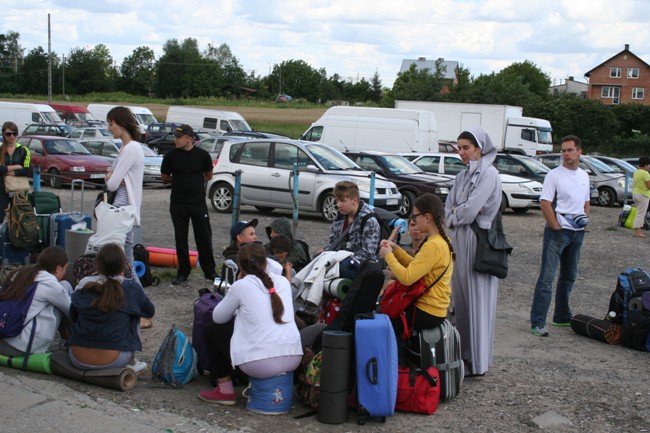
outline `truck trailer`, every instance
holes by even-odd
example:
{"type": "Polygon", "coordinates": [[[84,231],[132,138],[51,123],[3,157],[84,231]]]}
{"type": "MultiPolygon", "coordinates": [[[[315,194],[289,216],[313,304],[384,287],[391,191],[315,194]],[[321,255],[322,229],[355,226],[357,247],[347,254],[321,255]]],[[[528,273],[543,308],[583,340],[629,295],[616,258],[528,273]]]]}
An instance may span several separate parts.
{"type": "Polygon", "coordinates": [[[409,101],[397,100],[396,107],[402,109],[425,110],[435,114],[438,126],[438,136],[440,140],[455,142],[461,132],[472,126],[479,125],[489,134],[498,151],[532,156],[552,145],[552,131],[551,124],[547,120],[527,117],[523,117],[523,111],[522,107],[503,105],[460,103],[409,101]]]}

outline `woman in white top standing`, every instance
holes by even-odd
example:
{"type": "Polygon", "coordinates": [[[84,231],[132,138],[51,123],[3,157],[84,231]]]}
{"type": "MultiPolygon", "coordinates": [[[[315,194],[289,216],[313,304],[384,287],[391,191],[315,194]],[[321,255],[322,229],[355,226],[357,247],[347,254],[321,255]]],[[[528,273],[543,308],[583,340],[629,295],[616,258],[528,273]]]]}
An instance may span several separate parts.
{"type": "Polygon", "coordinates": [[[295,322],[290,282],[283,276],[267,272],[267,261],[264,247],[261,242],[241,244],[238,253],[238,261],[243,277],[231,285],[224,299],[213,310],[213,323],[206,328],[206,345],[211,363],[210,371],[217,380],[217,386],[212,390],[201,391],[198,397],[204,401],[226,405],[233,405],[237,402],[231,377],[233,365],[238,367],[250,377],[264,379],[295,370],[300,363],[303,352],[298,329],[295,322]],[[207,330],[211,326],[219,329],[207,330]]]}
{"type": "MultiPolygon", "coordinates": [[[[68,258],[64,250],[57,246],[52,246],[43,250],[39,255],[35,265],[27,265],[17,269],[8,275],[6,284],[0,295],[0,301],[23,299],[27,294],[27,290],[32,283],[37,282],[37,287],[25,320],[22,332],[17,336],[0,340],[0,354],[8,356],[23,356],[27,352],[32,326],[36,327],[30,353],[43,353],[47,352],[55,337],[64,317],[69,319],[71,299],[71,286],[62,282],[68,263],[68,258]]],[[[62,338],[68,338],[69,329],[61,329],[62,338]]]]}
{"type": "MultiPolygon", "coordinates": [[[[129,205],[133,206],[135,210],[135,220],[134,227],[140,225],[140,212],[142,197],[142,191],[144,167],[144,155],[140,142],[139,144],[140,134],[139,128],[132,113],[127,107],[118,106],[111,109],[107,114],[108,128],[114,138],[118,138],[122,140],[120,151],[106,177],[106,184],[109,191],[116,192],[115,198],[112,204],[117,207],[121,207],[129,205]]],[[[132,270],[134,261],[133,252],[134,238],[133,229],[127,234],[124,248],[127,261],[132,270]]]]}

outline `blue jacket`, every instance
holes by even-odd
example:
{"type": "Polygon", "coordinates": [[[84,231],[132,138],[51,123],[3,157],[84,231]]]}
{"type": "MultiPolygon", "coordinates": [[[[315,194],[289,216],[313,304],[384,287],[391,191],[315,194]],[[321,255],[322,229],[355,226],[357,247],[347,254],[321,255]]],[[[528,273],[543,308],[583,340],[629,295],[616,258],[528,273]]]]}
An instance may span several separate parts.
{"type": "Polygon", "coordinates": [[[92,292],[82,289],[78,286],[72,296],[72,302],[70,310],[70,316],[73,323],[72,335],[68,341],[69,345],[102,349],[125,351],[140,351],[142,347],[138,331],[140,317],[149,318],[155,314],[155,308],[144,292],[141,286],[132,279],[124,279],[122,283],[124,294],[123,305],[116,311],[110,314],[106,313],[90,305],[99,296],[92,292]]]}

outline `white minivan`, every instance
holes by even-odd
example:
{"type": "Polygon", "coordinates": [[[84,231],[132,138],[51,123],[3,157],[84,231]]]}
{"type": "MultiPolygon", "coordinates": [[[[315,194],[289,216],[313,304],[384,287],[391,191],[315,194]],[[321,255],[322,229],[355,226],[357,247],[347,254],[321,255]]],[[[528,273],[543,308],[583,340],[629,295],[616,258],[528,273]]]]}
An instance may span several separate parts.
{"type": "MultiPolygon", "coordinates": [[[[158,122],[158,121],[152,112],[148,108],[139,106],[125,106],[130,109],[134,116],[139,127],[141,134],[144,135],[149,124],[158,122]]],[[[110,110],[119,105],[101,104],[89,104],[87,108],[91,113],[95,119],[105,121],[110,110]]]]}
{"type": "Polygon", "coordinates": [[[26,127],[30,124],[35,123],[58,124],[63,123],[60,117],[53,108],[45,104],[0,101],[0,122],[10,121],[14,122],[18,127],[21,134],[26,127]]]}
{"type": "Polygon", "coordinates": [[[236,112],[184,106],[170,106],[167,113],[166,122],[186,124],[191,126],[195,129],[199,129],[219,135],[234,131],[241,131],[248,132],[252,130],[246,121],[240,114],[236,112]]]}

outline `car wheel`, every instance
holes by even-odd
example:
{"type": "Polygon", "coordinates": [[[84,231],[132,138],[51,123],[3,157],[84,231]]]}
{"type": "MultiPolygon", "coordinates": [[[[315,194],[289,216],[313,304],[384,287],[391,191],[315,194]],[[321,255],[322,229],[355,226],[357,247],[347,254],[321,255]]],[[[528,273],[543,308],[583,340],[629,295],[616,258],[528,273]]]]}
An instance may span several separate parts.
{"type": "Polygon", "coordinates": [[[513,212],[515,213],[522,214],[528,212],[530,208],[528,207],[524,207],[526,208],[512,208],[513,212]]]}
{"type": "Polygon", "coordinates": [[[272,207],[267,207],[259,206],[255,206],[255,207],[259,212],[264,213],[270,213],[276,208],[272,207]]]}
{"type": "Polygon", "coordinates": [[[602,206],[613,206],[616,201],[616,195],[614,190],[608,187],[604,187],[599,189],[598,204],[602,206]]]}
{"type": "Polygon", "coordinates": [[[400,217],[404,218],[408,218],[411,214],[413,210],[413,206],[415,199],[415,197],[413,193],[409,191],[399,191],[402,195],[403,201],[401,206],[397,213],[400,217]]]}
{"type": "Polygon", "coordinates": [[[502,193],[502,198],[499,210],[502,215],[508,207],[508,201],[507,197],[505,193],[502,193]]]}
{"type": "Polygon", "coordinates": [[[62,180],[60,176],[59,177],[59,172],[55,169],[50,169],[48,172],[49,176],[48,177],[48,182],[51,188],[60,189],[62,186],[62,180]]]}
{"type": "Polygon", "coordinates": [[[323,219],[327,222],[332,222],[336,217],[338,213],[338,208],[336,204],[336,199],[332,192],[327,192],[321,197],[320,204],[320,208],[323,219]]]}
{"type": "Polygon", "coordinates": [[[234,193],[233,187],[226,183],[218,183],[213,186],[210,191],[209,196],[211,204],[214,210],[221,213],[228,213],[232,212],[234,193]]]}

